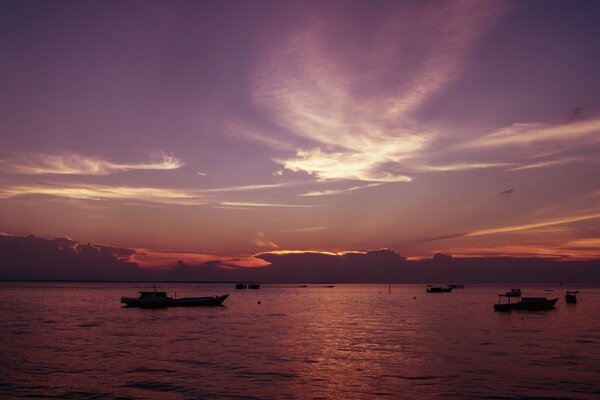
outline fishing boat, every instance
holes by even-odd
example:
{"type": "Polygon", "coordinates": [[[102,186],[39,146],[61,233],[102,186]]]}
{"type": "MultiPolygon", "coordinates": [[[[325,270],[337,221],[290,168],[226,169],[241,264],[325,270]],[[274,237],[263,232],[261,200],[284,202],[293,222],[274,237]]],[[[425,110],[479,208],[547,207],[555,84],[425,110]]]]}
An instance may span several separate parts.
{"type": "Polygon", "coordinates": [[[580,292],[578,291],[567,291],[565,297],[565,299],[566,303],[575,304],[577,303],[577,297],[576,295],[580,292]]]}
{"type": "Polygon", "coordinates": [[[122,297],[120,301],[128,307],[149,308],[184,307],[207,306],[218,306],[222,304],[228,296],[228,294],[217,296],[195,297],[175,298],[168,296],[166,292],[158,291],[156,290],[156,286],[154,284],[154,291],[139,291],[140,296],[136,298],[130,297],[122,297]]]}
{"type": "Polygon", "coordinates": [[[494,304],[494,310],[497,311],[525,310],[538,311],[553,309],[559,298],[549,299],[545,297],[521,297],[508,294],[511,292],[499,295],[498,303],[494,304]],[[513,298],[517,297],[517,302],[511,302],[511,298],[513,298]],[[507,302],[503,303],[501,298],[506,298],[507,302]]]}
{"type": "Polygon", "coordinates": [[[441,287],[431,286],[431,285],[425,290],[429,293],[440,293],[451,292],[453,288],[449,286],[447,287],[441,287]]]}
{"type": "Polygon", "coordinates": [[[260,289],[260,284],[256,283],[249,283],[248,285],[248,289],[260,289]]]}
{"type": "Polygon", "coordinates": [[[248,287],[249,286],[245,283],[238,283],[235,285],[235,289],[247,289],[248,287]]]}

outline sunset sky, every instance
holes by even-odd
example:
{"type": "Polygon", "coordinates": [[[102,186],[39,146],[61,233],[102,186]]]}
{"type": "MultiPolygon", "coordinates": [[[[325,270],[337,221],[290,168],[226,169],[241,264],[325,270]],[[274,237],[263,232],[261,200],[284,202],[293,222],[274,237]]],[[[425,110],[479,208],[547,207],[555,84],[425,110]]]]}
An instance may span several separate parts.
{"type": "Polygon", "coordinates": [[[389,248],[406,257],[428,257],[437,252],[466,256],[555,256],[579,259],[600,258],[600,2],[592,1],[54,1],[0,1],[0,232],[8,235],[65,236],[75,240],[138,249],[140,265],[158,265],[172,258],[195,262],[221,257],[239,258],[242,265],[261,265],[252,255],[263,252],[309,251],[344,252],[389,248]]]}

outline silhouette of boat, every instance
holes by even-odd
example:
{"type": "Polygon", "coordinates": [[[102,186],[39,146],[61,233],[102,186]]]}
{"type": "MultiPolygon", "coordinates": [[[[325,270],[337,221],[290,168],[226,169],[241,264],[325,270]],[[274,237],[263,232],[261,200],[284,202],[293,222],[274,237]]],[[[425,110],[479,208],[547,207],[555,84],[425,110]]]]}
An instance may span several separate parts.
{"type": "Polygon", "coordinates": [[[494,311],[524,310],[539,311],[552,309],[558,300],[558,298],[548,299],[545,297],[522,297],[509,293],[499,295],[499,299],[497,304],[494,304],[494,311]],[[511,303],[511,298],[515,297],[519,299],[515,302],[511,303]],[[506,303],[502,303],[502,297],[508,298],[506,303]]]}
{"type": "Polygon", "coordinates": [[[519,288],[514,288],[509,292],[507,292],[503,295],[506,297],[521,297],[522,292],[521,291],[519,288]]]}
{"type": "Polygon", "coordinates": [[[238,283],[235,285],[235,289],[260,289],[260,284],[256,283],[238,283]]]}
{"type": "Polygon", "coordinates": [[[565,297],[566,304],[567,303],[573,304],[577,303],[577,297],[576,295],[580,292],[578,291],[567,291],[565,297]]]}
{"type": "Polygon", "coordinates": [[[440,293],[451,292],[453,288],[449,286],[447,287],[441,287],[431,286],[431,285],[425,290],[429,293],[440,293]]]}
{"type": "Polygon", "coordinates": [[[126,297],[121,297],[121,303],[124,303],[128,307],[151,308],[180,307],[211,306],[218,306],[222,304],[228,296],[228,294],[220,296],[190,297],[175,299],[167,295],[166,292],[157,291],[154,285],[154,291],[139,291],[140,296],[138,298],[126,297]]]}

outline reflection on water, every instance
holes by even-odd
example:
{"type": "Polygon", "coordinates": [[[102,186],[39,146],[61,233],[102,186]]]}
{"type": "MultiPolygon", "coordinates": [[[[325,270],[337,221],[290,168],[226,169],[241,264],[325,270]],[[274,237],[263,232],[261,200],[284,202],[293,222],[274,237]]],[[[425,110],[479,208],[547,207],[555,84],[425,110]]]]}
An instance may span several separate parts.
{"type": "Polygon", "coordinates": [[[496,313],[491,310],[497,294],[505,292],[508,287],[472,286],[451,293],[427,294],[423,285],[395,285],[389,295],[387,285],[338,285],[334,288],[264,285],[258,291],[235,291],[232,285],[198,284],[164,284],[159,287],[179,297],[231,293],[224,307],[210,308],[128,309],[120,307],[119,297],[147,289],[144,284],[52,283],[0,283],[0,395],[21,396],[51,396],[61,398],[154,398],[158,399],[207,398],[416,398],[516,398],[529,397],[597,399],[600,394],[600,361],[597,351],[600,341],[600,287],[580,288],[578,305],[566,305],[563,298],[566,288],[538,286],[522,287],[524,295],[560,297],[556,311],[496,313]]]}

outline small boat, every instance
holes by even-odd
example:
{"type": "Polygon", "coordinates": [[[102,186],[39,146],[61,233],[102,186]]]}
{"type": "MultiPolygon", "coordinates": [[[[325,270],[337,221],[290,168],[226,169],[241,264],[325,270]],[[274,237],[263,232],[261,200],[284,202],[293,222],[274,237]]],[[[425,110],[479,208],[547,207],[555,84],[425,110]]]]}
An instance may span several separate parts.
{"type": "Polygon", "coordinates": [[[121,297],[121,303],[124,303],[128,307],[151,308],[182,307],[207,306],[219,306],[227,299],[228,294],[220,296],[191,297],[175,299],[167,295],[166,292],[157,291],[154,285],[154,291],[139,291],[140,296],[138,298],[126,297],[121,297]]]}
{"type": "Polygon", "coordinates": [[[500,294],[498,304],[494,304],[494,310],[497,311],[525,310],[538,311],[553,309],[559,298],[549,299],[545,297],[521,297],[507,294],[500,294]],[[514,297],[519,297],[517,301],[512,303],[510,300],[514,297]],[[504,303],[500,300],[504,297],[506,297],[508,301],[504,303]]]}
{"type": "Polygon", "coordinates": [[[580,292],[578,291],[567,291],[565,297],[565,299],[566,303],[575,304],[577,303],[577,297],[576,295],[580,292]]]}
{"type": "Polygon", "coordinates": [[[427,290],[426,288],[427,293],[440,293],[451,292],[453,288],[449,286],[448,287],[444,287],[428,286],[427,290]]]}
{"type": "Polygon", "coordinates": [[[514,288],[504,294],[505,297],[521,297],[522,292],[521,291],[519,288],[514,288]]]}
{"type": "Polygon", "coordinates": [[[235,285],[235,289],[260,289],[260,284],[256,283],[238,283],[235,285]]]}

